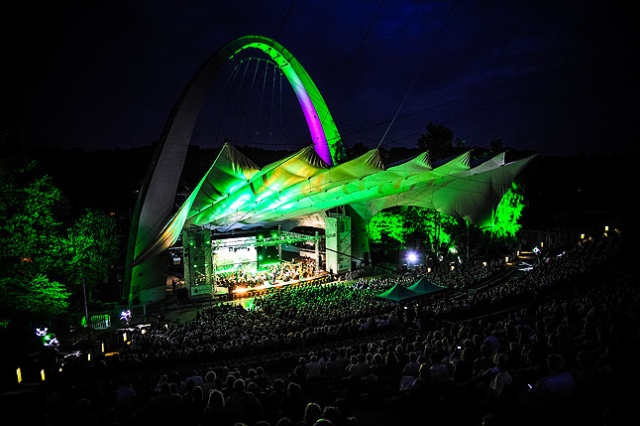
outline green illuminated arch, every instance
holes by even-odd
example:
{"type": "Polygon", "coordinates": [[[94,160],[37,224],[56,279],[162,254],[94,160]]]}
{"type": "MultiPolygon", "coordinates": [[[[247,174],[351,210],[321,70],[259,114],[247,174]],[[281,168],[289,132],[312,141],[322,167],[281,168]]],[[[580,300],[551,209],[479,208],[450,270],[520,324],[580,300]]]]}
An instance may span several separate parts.
{"type": "Polygon", "coordinates": [[[305,117],[314,145],[315,150],[318,154],[327,164],[332,165],[343,162],[345,156],[340,136],[327,106],[311,78],[295,57],[276,41],[266,37],[255,35],[249,35],[237,39],[228,46],[233,52],[229,59],[245,49],[258,49],[267,54],[283,73],[288,80],[295,93],[305,117]]]}

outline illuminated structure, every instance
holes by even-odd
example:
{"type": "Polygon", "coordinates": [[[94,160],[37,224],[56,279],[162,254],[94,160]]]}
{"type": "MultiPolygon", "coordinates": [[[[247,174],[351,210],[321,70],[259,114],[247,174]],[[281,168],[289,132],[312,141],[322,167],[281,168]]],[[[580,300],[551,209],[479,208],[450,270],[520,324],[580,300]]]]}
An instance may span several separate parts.
{"type": "Polygon", "coordinates": [[[129,303],[143,303],[165,299],[165,266],[162,254],[178,240],[182,232],[191,235],[186,243],[205,248],[199,253],[204,256],[205,275],[213,273],[211,232],[277,228],[282,233],[299,226],[325,229],[327,268],[339,273],[351,268],[351,258],[365,259],[369,256],[366,225],[377,212],[396,206],[416,206],[433,209],[478,224],[490,223],[494,210],[513,179],[533,157],[506,164],[504,153],[477,165],[472,165],[469,151],[434,168],[425,153],[397,166],[386,168],[376,148],[357,158],[347,161],[339,134],[323,99],[306,72],[294,57],[275,41],[265,37],[252,35],[238,38],[223,47],[205,63],[185,90],[170,117],[136,204],[130,233],[125,282],[129,303]],[[173,208],[179,179],[195,122],[209,82],[216,77],[224,62],[245,49],[257,49],[270,57],[282,71],[294,90],[307,122],[313,144],[281,160],[261,168],[228,143],[224,145],[212,166],[178,210],[173,208]]]}

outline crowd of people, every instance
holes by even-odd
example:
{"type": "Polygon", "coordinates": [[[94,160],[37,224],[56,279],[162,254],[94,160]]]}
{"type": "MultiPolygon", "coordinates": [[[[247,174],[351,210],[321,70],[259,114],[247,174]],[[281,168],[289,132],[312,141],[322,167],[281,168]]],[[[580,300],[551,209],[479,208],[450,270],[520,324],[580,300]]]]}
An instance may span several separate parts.
{"type": "Polygon", "coordinates": [[[165,323],[133,335],[116,356],[71,369],[54,381],[44,382],[34,394],[40,404],[29,413],[29,425],[169,425],[275,426],[425,424],[438,425],[559,424],[571,418],[571,424],[612,426],[627,416],[633,403],[632,385],[638,377],[637,347],[640,293],[636,273],[624,261],[621,236],[615,234],[583,241],[560,253],[542,254],[535,269],[494,279],[498,270],[479,269],[429,275],[431,280],[450,289],[446,296],[393,303],[374,297],[395,283],[412,284],[420,276],[408,274],[364,278],[318,285],[291,286],[255,299],[252,310],[231,302],[219,302],[197,312],[193,320],[182,323],[165,323]]]}

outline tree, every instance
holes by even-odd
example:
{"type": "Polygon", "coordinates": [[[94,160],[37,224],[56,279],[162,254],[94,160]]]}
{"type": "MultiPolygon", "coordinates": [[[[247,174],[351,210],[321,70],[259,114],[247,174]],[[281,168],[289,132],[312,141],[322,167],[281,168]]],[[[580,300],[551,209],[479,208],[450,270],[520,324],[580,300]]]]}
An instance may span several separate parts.
{"type": "Polygon", "coordinates": [[[86,209],[84,213],[77,219],[69,229],[66,237],[61,242],[67,254],[66,275],[73,283],[85,285],[88,300],[93,301],[94,291],[102,286],[108,285],[109,272],[118,259],[119,247],[119,241],[117,236],[115,219],[99,210],[86,209]]]}
{"type": "Polygon", "coordinates": [[[482,228],[484,232],[489,232],[496,237],[508,240],[515,240],[516,234],[522,227],[518,222],[522,215],[522,211],[525,206],[523,197],[520,186],[514,181],[511,186],[503,196],[496,210],[495,218],[492,225],[482,228]]]}
{"type": "Polygon", "coordinates": [[[410,248],[433,254],[434,258],[442,256],[443,260],[450,254],[457,255],[466,246],[467,250],[475,246],[474,252],[482,257],[499,255],[509,248],[516,239],[516,234],[521,228],[519,221],[525,206],[521,187],[514,181],[499,203],[492,225],[481,227],[474,226],[459,219],[434,210],[411,206],[398,207],[378,213],[371,221],[368,227],[370,242],[387,256],[390,252],[410,248]]]}
{"type": "Polygon", "coordinates": [[[490,150],[495,153],[500,152],[504,150],[502,140],[498,138],[499,139],[493,139],[490,143],[490,150]]]}
{"type": "Polygon", "coordinates": [[[86,210],[74,223],[68,212],[67,203],[60,189],[55,186],[52,178],[41,170],[39,164],[23,151],[19,145],[9,145],[6,135],[0,135],[0,147],[4,154],[0,159],[0,189],[3,195],[3,201],[0,205],[0,261],[3,266],[3,276],[0,280],[0,323],[6,325],[10,321],[49,319],[69,312],[69,308],[75,311],[84,303],[83,289],[79,286],[84,276],[90,292],[108,281],[107,277],[118,257],[119,249],[115,219],[99,210],[86,210]],[[72,223],[69,229],[65,230],[63,218],[72,223]]]}
{"type": "Polygon", "coordinates": [[[454,235],[459,235],[456,229],[461,227],[461,221],[456,218],[441,213],[435,210],[411,206],[402,206],[380,212],[371,219],[368,228],[370,242],[383,251],[386,258],[393,251],[398,251],[408,248],[416,249],[428,253],[436,254],[446,252],[460,244],[454,239],[454,235]]]}
{"type": "Polygon", "coordinates": [[[356,144],[347,148],[347,154],[349,159],[354,159],[366,153],[372,149],[368,147],[361,142],[357,142],[356,144]]]}
{"type": "Polygon", "coordinates": [[[63,284],[55,281],[50,281],[48,277],[41,274],[36,274],[30,277],[5,277],[0,279],[0,306],[4,315],[13,319],[18,318],[23,319],[28,318],[32,321],[42,321],[47,322],[67,313],[69,305],[68,299],[70,295],[63,284]]]}
{"type": "Polygon", "coordinates": [[[412,241],[415,248],[424,247],[429,251],[435,253],[439,251],[442,245],[449,245],[452,241],[452,230],[459,225],[459,220],[453,217],[441,213],[435,210],[411,206],[402,207],[401,212],[406,223],[411,225],[407,227],[406,234],[407,241],[412,241]]]}
{"type": "Polygon", "coordinates": [[[64,309],[69,294],[57,280],[50,280],[50,276],[56,273],[56,266],[61,263],[59,247],[60,235],[62,225],[57,216],[63,203],[60,190],[54,186],[51,178],[39,170],[37,162],[22,155],[12,153],[7,144],[5,135],[0,135],[0,146],[7,155],[0,158],[0,189],[3,195],[3,201],[0,205],[0,261],[3,266],[3,277],[0,281],[0,316],[14,320],[54,316],[64,309]],[[53,303],[45,303],[48,299],[53,303]]]}
{"type": "Polygon", "coordinates": [[[442,124],[437,125],[431,122],[428,122],[427,127],[427,132],[421,135],[418,141],[418,147],[428,152],[431,161],[436,161],[450,156],[455,153],[453,145],[453,132],[442,124]]]}
{"type": "Polygon", "coordinates": [[[405,224],[402,215],[397,214],[392,211],[382,211],[375,215],[371,220],[368,226],[368,233],[370,241],[374,243],[378,243],[382,242],[385,236],[394,240],[401,244],[404,244],[405,224]]]}

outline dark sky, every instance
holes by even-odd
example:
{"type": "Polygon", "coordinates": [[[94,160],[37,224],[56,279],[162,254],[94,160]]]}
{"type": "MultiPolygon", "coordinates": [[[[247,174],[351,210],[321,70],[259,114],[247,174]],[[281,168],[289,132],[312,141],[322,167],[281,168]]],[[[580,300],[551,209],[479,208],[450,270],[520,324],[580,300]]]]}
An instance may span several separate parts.
{"type": "MultiPolygon", "coordinates": [[[[87,150],[142,147],[159,139],[176,100],[201,65],[227,42],[244,35],[257,34],[274,38],[295,56],[310,75],[328,105],[346,145],[415,147],[428,122],[445,125],[470,146],[488,146],[492,140],[501,139],[504,146],[561,156],[583,152],[630,153],[632,99],[630,62],[638,47],[632,45],[630,20],[631,12],[614,3],[601,0],[572,1],[398,1],[360,0],[180,1],[154,0],[145,1],[101,0],[78,2],[5,2],[2,8],[3,33],[2,128],[20,142],[35,144],[55,144],[87,150]]],[[[193,142],[200,145],[219,143],[220,133],[210,129],[196,131],[193,142]]],[[[264,143],[287,149],[289,134],[283,131],[264,143]]],[[[246,130],[255,136],[233,136],[234,144],[258,144],[257,131],[246,130]]],[[[254,99],[252,113],[269,109],[254,99]]],[[[202,121],[215,122],[211,114],[202,121]]]]}

